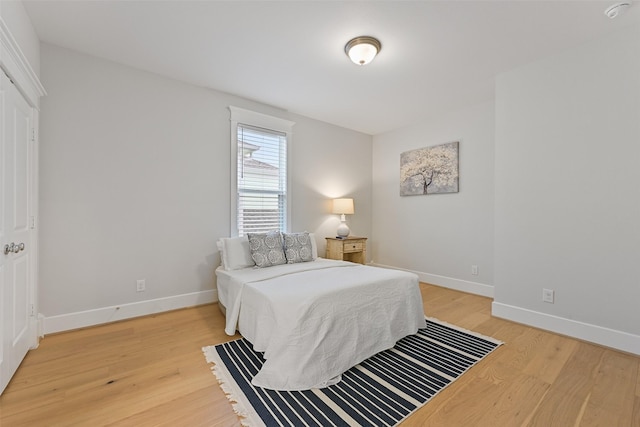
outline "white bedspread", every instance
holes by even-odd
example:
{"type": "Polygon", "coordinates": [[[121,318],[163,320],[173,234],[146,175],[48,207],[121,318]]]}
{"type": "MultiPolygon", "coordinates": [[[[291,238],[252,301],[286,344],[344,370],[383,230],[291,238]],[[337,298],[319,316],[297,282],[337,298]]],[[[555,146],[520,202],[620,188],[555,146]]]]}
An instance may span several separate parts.
{"type": "Polygon", "coordinates": [[[259,269],[247,269],[218,273],[219,277],[225,274],[229,280],[219,280],[219,293],[221,301],[227,308],[225,333],[233,335],[237,326],[241,334],[252,343],[256,351],[264,352],[265,363],[252,382],[256,386],[280,390],[302,390],[327,386],[340,380],[340,374],[360,362],[378,352],[392,347],[396,341],[425,327],[424,312],[416,275],[401,271],[373,267],[339,261],[320,259],[313,262],[285,265],[259,269]]]}

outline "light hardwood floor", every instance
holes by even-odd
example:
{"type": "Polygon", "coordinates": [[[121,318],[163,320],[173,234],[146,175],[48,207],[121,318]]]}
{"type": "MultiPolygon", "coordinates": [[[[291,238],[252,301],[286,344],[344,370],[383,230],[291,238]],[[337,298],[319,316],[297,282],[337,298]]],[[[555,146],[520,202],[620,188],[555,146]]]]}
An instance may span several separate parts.
{"type": "MultiPolygon", "coordinates": [[[[37,350],[30,352],[0,399],[0,426],[240,426],[239,421],[204,360],[201,347],[235,339],[223,333],[224,320],[216,305],[207,305],[44,337],[37,350]]],[[[424,284],[420,284],[427,315],[503,340],[505,344],[465,374],[405,421],[401,426],[560,426],[640,426],[640,358],[598,346],[491,317],[490,299],[424,284]]]]}

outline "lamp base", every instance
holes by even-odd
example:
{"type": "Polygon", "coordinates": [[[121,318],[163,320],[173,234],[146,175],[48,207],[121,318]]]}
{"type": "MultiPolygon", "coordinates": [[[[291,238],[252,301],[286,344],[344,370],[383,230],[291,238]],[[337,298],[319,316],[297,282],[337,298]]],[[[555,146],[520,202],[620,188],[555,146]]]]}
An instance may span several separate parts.
{"type": "Polygon", "coordinates": [[[338,228],[337,231],[337,237],[342,237],[340,238],[348,237],[350,233],[350,229],[349,228],[346,224],[345,222],[342,222],[338,228]]]}

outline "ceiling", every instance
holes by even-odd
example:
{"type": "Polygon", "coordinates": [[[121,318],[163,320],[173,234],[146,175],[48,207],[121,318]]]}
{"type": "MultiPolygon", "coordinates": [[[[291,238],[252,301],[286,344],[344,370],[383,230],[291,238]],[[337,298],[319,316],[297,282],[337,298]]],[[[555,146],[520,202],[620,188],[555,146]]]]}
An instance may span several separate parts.
{"type": "Polygon", "coordinates": [[[441,113],[491,99],[497,74],[591,40],[629,25],[640,23],[640,4],[635,0],[626,13],[613,20],[606,17],[603,11],[616,0],[520,1],[360,1],[190,1],[186,0],[142,1],[92,1],[22,0],[41,41],[110,60],[193,84],[230,93],[316,119],[373,135],[399,128],[441,113]],[[382,51],[370,65],[360,67],[350,62],[343,49],[347,41],[359,35],[373,35],[382,42],[382,51]]]}

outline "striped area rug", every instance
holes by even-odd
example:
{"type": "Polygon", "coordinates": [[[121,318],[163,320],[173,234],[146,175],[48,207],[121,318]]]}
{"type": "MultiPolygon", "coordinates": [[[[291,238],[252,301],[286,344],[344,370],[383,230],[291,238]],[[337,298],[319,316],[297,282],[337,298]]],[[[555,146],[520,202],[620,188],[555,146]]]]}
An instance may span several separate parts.
{"type": "Polygon", "coordinates": [[[253,386],[250,381],[264,361],[261,353],[253,351],[251,343],[243,339],[203,348],[207,361],[216,364],[212,369],[235,410],[241,417],[242,424],[247,426],[394,426],[398,424],[502,343],[498,341],[436,320],[427,318],[427,327],[397,342],[393,348],[377,354],[342,374],[342,382],[326,388],[292,392],[268,390],[253,386]]]}

